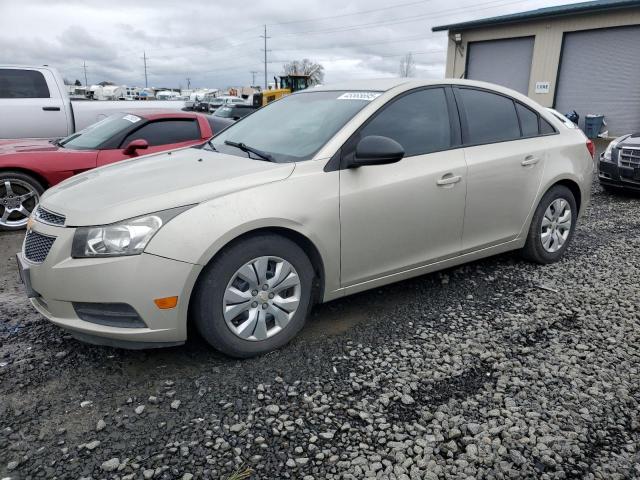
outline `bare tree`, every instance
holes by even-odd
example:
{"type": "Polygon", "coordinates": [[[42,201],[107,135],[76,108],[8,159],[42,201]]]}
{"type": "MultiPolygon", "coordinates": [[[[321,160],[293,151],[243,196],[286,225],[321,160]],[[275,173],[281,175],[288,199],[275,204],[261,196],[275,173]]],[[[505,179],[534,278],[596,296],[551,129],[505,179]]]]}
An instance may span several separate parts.
{"type": "Polygon", "coordinates": [[[411,52],[409,52],[404,56],[400,59],[399,72],[400,77],[410,77],[414,76],[415,72],[415,61],[411,52]]]}
{"type": "Polygon", "coordinates": [[[283,70],[284,74],[289,75],[309,75],[310,79],[310,85],[322,84],[324,77],[324,67],[320,64],[312,61],[306,58],[300,60],[295,60],[290,63],[284,65],[283,70]]]}

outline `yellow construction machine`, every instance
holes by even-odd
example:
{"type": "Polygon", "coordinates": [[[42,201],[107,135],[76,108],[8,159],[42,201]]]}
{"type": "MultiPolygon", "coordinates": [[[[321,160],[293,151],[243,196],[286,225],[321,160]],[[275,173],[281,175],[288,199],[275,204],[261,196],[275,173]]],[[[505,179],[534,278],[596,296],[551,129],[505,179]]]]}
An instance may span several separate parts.
{"type": "Polygon", "coordinates": [[[283,75],[278,78],[274,76],[274,88],[253,94],[253,106],[258,107],[258,108],[266,105],[271,102],[297,91],[306,89],[310,84],[310,76],[293,74],[294,75],[283,75]]]}

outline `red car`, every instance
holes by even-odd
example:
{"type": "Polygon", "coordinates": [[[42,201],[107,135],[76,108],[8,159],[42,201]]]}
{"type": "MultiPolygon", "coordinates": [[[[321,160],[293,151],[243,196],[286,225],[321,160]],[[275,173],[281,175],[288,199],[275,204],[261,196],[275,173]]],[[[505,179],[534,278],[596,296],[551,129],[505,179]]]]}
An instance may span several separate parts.
{"type": "Polygon", "coordinates": [[[3,140],[0,144],[0,230],[16,230],[24,227],[30,214],[44,190],[78,173],[140,155],[153,153],[200,144],[212,137],[213,131],[209,118],[201,114],[176,111],[150,111],[144,113],[138,112],[134,114],[120,113],[109,116],[82,131],[59,140],[3,140]]]}

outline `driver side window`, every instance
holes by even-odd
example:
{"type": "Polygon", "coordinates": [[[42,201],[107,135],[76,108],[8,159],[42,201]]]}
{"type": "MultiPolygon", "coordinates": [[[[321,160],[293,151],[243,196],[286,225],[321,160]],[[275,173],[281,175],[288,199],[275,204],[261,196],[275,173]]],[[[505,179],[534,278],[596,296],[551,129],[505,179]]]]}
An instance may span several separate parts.
{"type": "Polygon", "coordinates": [[[150,146],[155,146],[171,144],[200,139],[200,131],[196,120],[189,119],[183,120],[162,120],[148,123],[137,130],[128,135],[122,143],[120,148],[124,147],[133,140],[140,139],[146,140],[150,146]]]}
{"type": "Polygon", "coordinates": [[[446,149],[451,147],[451,129],[446,96],[443,88],[429,88],[404,95],[383,108],[360,132],[360,138],[371,135],[376,135],[388,137],[398,142],[405,149],[405,157],[425,154],[446,149]]]}

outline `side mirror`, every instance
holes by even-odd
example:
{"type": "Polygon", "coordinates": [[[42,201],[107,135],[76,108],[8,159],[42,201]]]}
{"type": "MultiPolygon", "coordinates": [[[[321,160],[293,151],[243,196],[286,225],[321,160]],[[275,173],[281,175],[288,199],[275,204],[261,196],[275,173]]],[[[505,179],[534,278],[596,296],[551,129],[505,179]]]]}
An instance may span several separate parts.
{"type": "Polygon", "coordinates": [[[128,155],[134,154],[138,150],[143,150],[149,148],[148,142],[144,139],[137,139],[131,141],[124,149],[124,153],[128,155]]]}
{"type": "Polygon", "coordinates": [[[353,168],[370,165],[379,165],[395,163],[401,160],[404,156],[405,152],[403,147],[396,141],[390,138],[382,136],[371,135],[365,137],[359,141],[356,147],[355,154],[349,161],[347,167],[353,168]]]}

